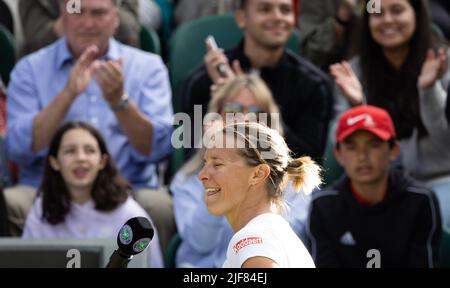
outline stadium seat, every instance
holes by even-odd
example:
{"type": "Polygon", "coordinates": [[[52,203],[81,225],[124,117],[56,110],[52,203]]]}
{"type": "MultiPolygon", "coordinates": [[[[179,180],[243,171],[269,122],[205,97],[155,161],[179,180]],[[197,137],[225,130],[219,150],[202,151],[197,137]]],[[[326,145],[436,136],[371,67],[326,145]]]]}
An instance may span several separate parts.
{"type": "Polygon", "coordinates": [[[15,48],[13,39],[12,35],[9,30],[4,27],[5,26],[0,25],[0,75],[6,86],[9,81],[10,73],[14,66],[15,62],[15,48]]]}
{"type": "Polygon", "coordinates": [[[143,26],[141,26],[140,35],[140,46],[142,50],[156,54],[161,55],[161,45],[159,37],[157,33],[152,29],[147,28],[143,26]]]}
{"type": "Polygon", "coordinates": [[[178,249],[182,242],[182,238],[181,237],[177,232],[171,239],[168,244],[167,250],[165,254],[165,267],[168,268],[176,268],[176,253],[178,249]]]}
{"type": "MultiPolygon", "coordinates": [[[[334,155],[333,150],[335,144],[333,140],[333,137],[330,133],[326,146],[324,156],[322,163],[323,173],[323,183],[324,181],[323,187],[327,187],[341,177],[344,173],[343,169],[337,161],[334,155]]],[[[334,131],[335,121],[336,120],[332,120],[329,125],[330,131],[334,131]]]]}

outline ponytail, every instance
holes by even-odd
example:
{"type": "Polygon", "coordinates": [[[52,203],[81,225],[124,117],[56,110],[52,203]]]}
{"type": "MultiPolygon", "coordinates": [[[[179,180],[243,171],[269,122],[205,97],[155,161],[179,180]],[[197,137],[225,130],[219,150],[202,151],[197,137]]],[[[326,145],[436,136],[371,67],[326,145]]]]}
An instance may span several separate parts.
{"type": "Polygon", "coordinates": [[[321,174],[320,176],[321,169],[319,165],[308,156],[304,156],[299,158],[290,160],[286,169],[288,175],[288,179],[292,181],[294,189],[298,191],[302,188],[305,194],[309,194],[322,183],[321,174]]]}

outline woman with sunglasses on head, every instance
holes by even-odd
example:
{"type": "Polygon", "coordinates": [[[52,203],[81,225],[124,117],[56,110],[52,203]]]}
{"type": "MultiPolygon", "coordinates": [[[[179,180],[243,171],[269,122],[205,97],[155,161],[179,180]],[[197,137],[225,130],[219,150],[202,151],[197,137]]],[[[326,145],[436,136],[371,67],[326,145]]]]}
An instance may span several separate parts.
{"type": "Polygon", "coordinates": [[[203,157],[204,165],[199,174],[199,178],[202,182],[208,211],[213,215],[225,217],[235,233],[228,245],[227,254],[223,268],[314,268],[314,263],[309,253],[301,241],[293,231],[288,222],[281,216],[284,206],[284,188],[289,179],[297,192],[301,189],[306,193],[310,192],[321,183],[319,166],[307,156],[296,159],[291,158],[290,151],[281,135],[275,130],[254,122],[242,122],[228,125],[213,134],[207,143],[207,148],[203,157]]]}
{"type": "Polygon", "coordinates": [[[450,131],[448,122],[445,118],[445,106],[450,77],[448,50],[441,40],[433,38],[427,0],[381,0],[381,13],[364,13],[360,34],[361,39],[358,58],[353,59],[350,64],[345,62],[331,66],[330,70],[341,93],[339,98],[341,105],[340,110],[344,110],[350,106],[368,104],[380,107],[388,111],[393,120],[401,145],[401,160],[403,167],[417,179],[427,183],[436,193],[441,203],[450,201],[450,142],[450,131]]]}
{"type": "MultiPolygon", "coordinates": [[[[59,128],[50,144],[43,179],[31,211],[27,218],[24,229],[23,238],[115,238],[123,224],[132,217],[142,216],[150,219],[148,215],[130,195],[131,189],[129,183],[119,175],[101,135],[94,127],[82,122],[68,122],[59,128]]],[[[163,267],[162,255],[160,249],[158,236],[155,227],[155,234],[147,251],[149,267],[163,267]]]]}
{"type": "MultiPolygon", "coordinates": [[[[175,216],[178,232],[183,240],[177,252],[176,263],[178,267],[221,267],[225,260],[227,245],[234,233],[224,217],[217,217],[208,213],[204,200],[204,189],[198,177],[198,173],[202,167],[202,158],[205,150],[199,149],[195,154],[180,170],[175,176],[170,187],[173,197],[175,216]]],[[[242,74],[230,81],[216,91],[209,105],[208,115],[222,116],[213,123],[221,127],[228,116],[235,116],[241,114],[241,120],[250,121],[258,119],[264,121],[261,112],[266,113],[268,126],[279,127],[280,134],[282,130],[278,122],[279,110],[272,97],[270,91],[260,77],[242,74]]],[[[309,196],[298,195],[293,191],[291,183],[288,184],[285,197],[290,208],[284,215],[291,225],[296,233],[301,237],[305,236],[305,226],[308,207],[310,200],[309,196]]],[[[229,123],[234,123],[234,119],[228,117],[229,123]]]]}

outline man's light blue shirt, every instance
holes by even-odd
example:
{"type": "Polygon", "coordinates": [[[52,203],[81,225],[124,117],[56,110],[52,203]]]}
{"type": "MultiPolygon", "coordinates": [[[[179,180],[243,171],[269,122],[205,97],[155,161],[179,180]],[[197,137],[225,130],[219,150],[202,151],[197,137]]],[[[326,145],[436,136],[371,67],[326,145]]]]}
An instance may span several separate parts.
{"type": "MultiPolygon", "coordinates": [[[[115,115],[103,97],[100,87],[93,78],[86,90],[75,99],[66,115],[63,121],[84,121],[94,126],[101,132],[116,163],[122,175],[131,182],[134,188],[153,187],[158,186],[158,180],[155,163],[167,156],[171,150],[172,114],[171,91],[167,69],[159,56],[142,51],[122,44],[111,38],[109,42],[108,52],[101,59],[110,60],[123,59],[123,67],[125,91],[141,112],[145,114],[153,125],[152,151],[150,155],[143,155],[132,146],[123,132],[115,115]]],[[[6,145],[8,158],[19,164],[20,174],[19,183],[35,186],[39,186],[43,172],[44,162],[48,148],[35,153],[31,150],[33,120],[39,112],[49,105],[65,86],[75,62],[69,50],[66,38],[62,38],[54,43],[24,58],[18,62],[11,75],[11,81],[8,88],[7,111],[7,126],[6,145]]]]}

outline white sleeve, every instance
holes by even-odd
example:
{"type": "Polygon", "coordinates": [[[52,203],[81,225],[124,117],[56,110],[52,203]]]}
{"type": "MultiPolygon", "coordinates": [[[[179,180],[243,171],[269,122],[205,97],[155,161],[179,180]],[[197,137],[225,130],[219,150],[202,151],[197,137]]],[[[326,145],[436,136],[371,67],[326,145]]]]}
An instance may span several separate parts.
{"type": "Polygon", "coordinates": [[[238,268],[242,267],[243,263],[250,258],[259,256],[269,258],[281,266],[283,266],[282,257],[282,251],[280,246],[271,234],[264,231],[260,231],[255,229],[243,229],[234,235],[230,242],[228,253],[228,259],[229,263],[232,268],[238,268]]]}

